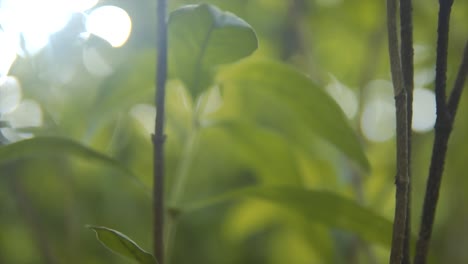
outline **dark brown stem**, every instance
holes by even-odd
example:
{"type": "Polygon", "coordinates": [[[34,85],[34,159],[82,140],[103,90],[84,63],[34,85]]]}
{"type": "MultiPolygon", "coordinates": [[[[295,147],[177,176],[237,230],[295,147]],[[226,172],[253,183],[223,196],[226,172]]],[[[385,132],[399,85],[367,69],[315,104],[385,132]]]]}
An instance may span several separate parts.
{"type": "MultiPolygon", "coordinates": [[[[451,98],[451,106],[456,108],[450,111],[447,107],[446,98],[446,82],[447,62],[448,38],[450,14],[453,0],[439,0],[440,10],[439,8],[437,50],[436,73],[435,88],[437,112],[437,117],[435,127],[435,135],[431,161],[424,202],[418,240],[416,246],[416,252],[414,262],[416,264],[422,264],[426,263],[433,226],[440,187],[445,161],[448,141],[453,127],[453,122],[452,111],[455,113],[457,105],[457,93],[459,98],[461,91],[457,92],[459,88],[453,90],[451,98]]],[[[463,84],[463,76],[459,81],[457,77],[456,87],[463,84]]],[[[463,61],[459,73],[463,73],[464,62],[463,61]]]]}
{"type": "Polygon", "coordinates": [[[409,171],[408,145],[409,145],[408,137],[407,108],[407,93],[404,91],[395,96],[397,131],[397,173],[395,178],[396,194],[395,213],[393,227],[392,248],[390,258],[390,263],[393,264],[402,263],[404,252],[404,247],[406,239],[406,228],[408,207],[409,171]]]}
{"type": "Polygon", "coordinates": [[[164,143],[165,139],[164,130],[165,104],[165,87],[167,75],[167,23],[166,14],[167,4],[166,0],[158,0],[157,5],[157,35],[158,47],[157,45],[156,77],[155,81],[156,85],[156,90],[155,101],[156,109],[155,132],[152,137],[153,145],[153,202],[153,250],[156,258],[159,264],[164,264],[164,177],[164,143]]]}
{"type": "Polygon", "coordinates": [[[408,135],[409,127],[407,106],[408,108],[407,91],[404,83],[398,43],[397,24],[397,0],[387,0],[387,18],[388,38],[390,62],[395,99],[396,112],[397,154],[397,173],[395,178],[396,192],[396,197],[394,221],[393,225],[392,244],[390,259],[390,264],[401,264],[403,258],[406,233],[407,214],[408,210],[409,162],[409,140],[408,135]]]}
{"type": "Polygon", "coordinates": [[[426,262],[435,214],[437,202],[439,195],[440,183],[445,161],[445,156],[447,149],[448,138],[451,128],[444,126],[441,124],[436,124],[435,133],[435,140],[433,148],[430,170],[427,183],[421,223],[418,240],[416,246],[416,252],[414,262],[416,264],[422,264],[426,262]]]}
{"type": "Polygon", "coordinates": [[[448,118],[446,108],[446,82],[447,62],[448,42],[449,24],[452,2],[453,4],[453,0],[439,0],[439,6],[440,4],[438,19],[438,31],[437,48],[436,71],[435,88],[437,111],[437,119],[444,119],[448,118]]]}
{"type": "Polygon", "coordinates": [[[410,264],[411,225],[411,155],[412,115],[413,111],[412,107],[413,99],[414,82],[413,43],[412,3],[412,0],[400,0],[400,27],[401,49],[401,61],[403,85],[407,95],[407,116],[408,156],[408,182],[407,205],[405,238],[403,248],[403,255],[402,264],[410,264]]]}

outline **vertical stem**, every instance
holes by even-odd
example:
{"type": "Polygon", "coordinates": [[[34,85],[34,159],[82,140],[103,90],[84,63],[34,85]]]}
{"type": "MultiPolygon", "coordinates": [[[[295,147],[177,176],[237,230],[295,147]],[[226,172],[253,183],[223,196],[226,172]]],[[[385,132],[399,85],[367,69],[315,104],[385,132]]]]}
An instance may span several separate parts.
{"type": "Polygon", "coordinates": [[[413,48],[413,34],[412,11],[412,0],[400,0],[400,26],[401,48],[400,52],[401,56],[402,78],[407,96],[407,116],[408,156],[408,181],[407,204],[405,239],[403,247],[403,255],[402,264],[410,264],[411,225],[411,159],[412,115],[413,111],[412,106],[413,100],[414,80],[414,66],[413,57],[414,53],[413,48]]]}
{"type": "Polygon", "coordinates": [[[439,4],[438,27],[437,52],[436,65],[435,92],[436,96],[437,114],[438,120],[448,118],[446,109],[447,105],[446,102],[446,81],[447,63],[448,43],[449,23],[452,4],[454,0],[439,0],[439,4]]]}
{"type": "Polygon", "coordinates": [[[404,252],[404,248],[406,237],[406,228],[408,207],[409,171],[408,147],[409,143],[408,138],[407,108],[407,96],[406,92],[403,92],[395,96],[397,131],[397,172],[395,180],[396,190],[396,198],[394,222],[393,228],[392,247],[390,258],[390,263],[393,264],[402,263],[404,252]]]}
{"type": "Polygon", "coordinates": [[[444,167],[448,141],[453,127],[453,123],[461,92],[468,71],[467,52],[468,48],[465,48],[465,52],[451,96],[448,107],[446,100],[446,81],[447,63],[448,41],[450,14],[453,0],[439,0],[438,33],[435,90],[436,97],[437,115],[435,130],[435,135],[431,163],[428,177],[418,240],[416,245],[415,264],[422,264],[426,263],[436,210],[444,167]]]}
{"type": "Polygon", "coordinates": [[[429,175],[427,183],[420,228],[418,240],[416,246],[416,253],[414,261],[415,264],[422,264],[426,263],[437,204],[439,195],[439,191],[443,173],[447,149],[448,141],[452,130],[456,112],[458,107],[458,103],[462,92],[468,71],[468,43],[467,41],[463,58],[458,73],[446,112],[440,113],[444,116],[448,116],[450,118],[437,117],[435,129],[435,136],[429,175]]]}
{"type": "Polygon", "coordinates": [[[404,85],[403,77],[398,44],[397,23],[397,0],[387,0],[387,21],[390,63],[394,90],[396,111],[397,143],[397,173],[395,178],[396,190],[395,214],[394,219],[392,239],[392,245],[390,259],[390,264],[401,264],[403,258],[406,233],[407,214],[408,210],[409,160],[408,115],[407,106],[407,91],[404,85]]]}
{"type": "Polygon", "coordinates": [[[165,139],[164,130],[165,102],[165,87],[167,75],[167,23],[166,14],[167,4],[166,0],[157,0],[157,39],[158,43],[157,48],[156,77],[155,81],[156,87],[155,103],[156,107],[155,133],[152,137],[153,145],[153,212],[153,250],[156,258],[159,264],[164,264],[164,177],[164,143],[165,139]]]}

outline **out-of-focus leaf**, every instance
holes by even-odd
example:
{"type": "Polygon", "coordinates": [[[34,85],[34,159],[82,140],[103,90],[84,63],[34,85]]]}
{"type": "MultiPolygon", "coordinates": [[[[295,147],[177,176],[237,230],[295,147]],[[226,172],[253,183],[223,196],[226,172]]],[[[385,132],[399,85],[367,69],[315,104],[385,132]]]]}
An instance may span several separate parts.
{"type": "MultiPolygon", "coordinates": [[[[242,118],[247,118],[255,122],[283,133],[285,137],[301,146],[307,145],[312,135],[316,135],[331,143],[339,150],[355,161],[365,170],[369,170],[369,163],[355,133],[350,126],[342,110],[328,94],[305,75],[290,67],[280,63],[269,61],[247,60],[223,69],[219,77],[219,81],[225,92],[225,106],[229,108],[229,95],[236,94],[238,102],[237,110],[242,118]]],[[[223,109],[219,115],[223,117],[223,109]]]]}
{"type": "Polygon", "coordinates": [[[18,160],[32,158],[39,158],[59,156],[76,157],[86,160],[97,165],[104,165],[119,171],[125,175],[131,176],[131,179],[143,186],[132,172],[118,161],[81,144],[73,140],[59,137],[35,137],[33,138],[24,140],[0,147],[0,167],[8,163],[18,160]]]}
{"type": "Polygon", "coordinates": [[[225,64],[233,62],[251,54],[258,46],[255,32],[249,24],[232,13],[222,11],[214,6],[206,4],[188,5],[171,12],[169,19],[169,30],[168,34],[169,42],[170,67],[174,74],[184,82],[194,97],[198,96],[203,90],[208,88],[211,82],[211,77],[213,69],[221,64],[225,64]]]}
{"type": "Polygon", "coordinates": [[[214,123],[203,129],[221,129],[228,135],[229,139],[232,143],[228,145],[231,150],[236,149],[238,152],[241,160],[245,160],[246,164],[255,170],[255,174],[266,184],[280,184],[300,186],[302,182],[298,169],[297,161],[293,152],[286,141],[277,132],[261,127],[259,127],[247,122],[235,121],[230,120],[228,121],[222,121],[214,123]]]}
{"type": "Polygon", "coordinates": [[[110,76],[105,79],[98,92],[95,103],[94,109],[92,109],[93,114],[103,116],[122,111],[126,111],[132,106],[137,103],[150,102],[154,95],[155,69],[155,61],[156,55],[155,50],[149,49],[140,52],[133,56],[123,64],[110,76]]]}
{"type": "Polygon", "coordinates": [[[181,210],[185,213],[189,213],[195,210],[199,210],[215,204],[241,198],[252,198],[259,199],[271,202],[286,209],[303,216],[306,220],[321,224],[330,228],[338,228],[352,232],[364,239],[390,248],[392,224],[389,220],[360,205],[356,202],[350,199],[328,191],[308,190],[296,187],[286,186],[265,186],[263,187],[251,187],[235,191],[205,200],[185,204],[181,210]]]}
{"type": "Polygon", "coordinates": [[[120,232],[106,227],[88,225],[87,227],[95,231],[98,240],[108,249],[114,253],[128,258],[136,261],[141,264],[156,264],[157,262],[153,256],[149,253],[145,251],[140,247],[133,241],[128,237],[120,232]]]}

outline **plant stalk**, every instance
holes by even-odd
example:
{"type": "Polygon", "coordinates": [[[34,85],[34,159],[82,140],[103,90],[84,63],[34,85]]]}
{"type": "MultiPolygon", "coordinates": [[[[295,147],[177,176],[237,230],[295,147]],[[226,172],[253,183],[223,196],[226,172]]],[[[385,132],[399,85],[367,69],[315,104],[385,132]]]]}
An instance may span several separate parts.
{"type": "Polygon", "coordinates": [[[427,262],[427,258],[439,194],[446,156],[448,142],[453,126],[458,105],[468,72],[468,41],[465,47],[464,53],[454,85],[448,103],[446,101],[446,80],[447,64],[448,38],[450,14],[453,0],[439,0],[440,7],[439,13],[437,51],[436,74],[435,87],[437,111],[437,117],[435,127],[435,135],[431,162],[424,201],[418,240],[416,245],[415,264],[423,264],[427,262]]]}
{"type": "Polygon", "coordinates": [[[407,152],[408,173],[407,208],[405,228],[405,235],[403,249],[403,255],[402,264],[410,264],[411,262],[410,252],[411,236],[411,195],[412,175],[411,177],[412,129],[413,103],[414,77],[414,67],[413,32],[412,9],[412,0],[400,0],[400,28],[401,50],[400,52],[401,56],[401,64],[403,85],[407,95],[406,101],[407,115],[407,135],[408,139],[407,152]]]}
{"type": "Polygon", "coordinates": [[[395,178],[396,190],[395,214],[394,219],[392,239],[392,245],[390,259],[390,264],[401,264],[404,256],[407,224],[409,179],[409,142],[408,131],[410,131],[408,120],[408,104],[407,91],[403,77],[402,68],[398,44],[397,23],[397,0],[387,0],[387,19],[388,39],[390,62],[392,78],[394,89],[396,111],[397,143],[397,173],[395,178]]]}
{"type": "Polygon", "coordinates": [[[164,214],[165,210],[164,203],[164,143],[165,139],[164,130],[165,104],[165,88],[167,76],[167,20],[166,18],[167,0],[157,0],[157,43],[156,74],[155,78],[156,92],[155,97],[156,115],[154,135],[152,135],[153,149],[153,249],[155,257],[159,264],[164,264],[164,214]]]}

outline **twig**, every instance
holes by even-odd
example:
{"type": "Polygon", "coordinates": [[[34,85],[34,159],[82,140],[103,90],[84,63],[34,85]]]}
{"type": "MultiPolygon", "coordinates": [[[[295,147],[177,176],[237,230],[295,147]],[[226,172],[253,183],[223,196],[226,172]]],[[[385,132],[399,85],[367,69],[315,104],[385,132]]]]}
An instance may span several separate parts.
{"type": "Polygon", "coordinates": [[[157,5],[157,38],[158,44],[157,48],[156,77],[155,81],[156,85],[156,90],[155,101],[156,109],[155,132],[152,137],[153,145],[153,213],[153,250],[156,258],[160,264],[164,264],[164,145],[165,137],[164,133],[165,99],[165,87],[167,75],[167,20],[166,18],[167,0],[158,0],[157,5]]]}
{"type": "Polygon", "coordinates": [[[416,245],[415,264],[422,264],[426,263],[431,236],[442,176],[444,168],[448,141],[452,130],[455,115],[468,70],[468,57],[467,52],[468,48],[465,48],[465,52],[458,74],[454,87],[451,94],[448,107],[446,100],[446,82],[447,62],[448,38],[450,14],[453,0],[439,0],[439,6],[437,51],[436,74],[435,87],[437,111],[437,117],[435,127],[435,135],[431,163],[427,183],[420,228],[418,240],[416,245]]]}
{"type": "Polygon", "coordinates": [[[403,248],[403,255],[402,264],[410,264],[411,225],[411,166],[411,156],[412,120],[413,110],[412,106],[413,102],[414,79],[413,44],[413,33],[412,10],[412,0],[400,0],[400,25],[401,47],[401,56],[402,78],[407,96],[407,130],[408,144],[407,148],[408,154],[408,180],[407,203],[407,208],[405,228],[405,238],[403,248]]]}
{"type": "Polygon", "coordinates": [[[401,264],[403,257],[406,232],[406,227],[408,206],[409,164],[408,148],[409,144],[408,137],[408,125],[407,98],[407,92],[404,85],[399,51],[398,46],[398,40],[396,16],[397,12],[397,4],[396,0],[387,0],[387,22],[390,62],[395,99],[397,125],[397,173],[395,178],[396,190],[396,200],[392,239],[392,245],[390,259],[390,264],[401,264]]]}

